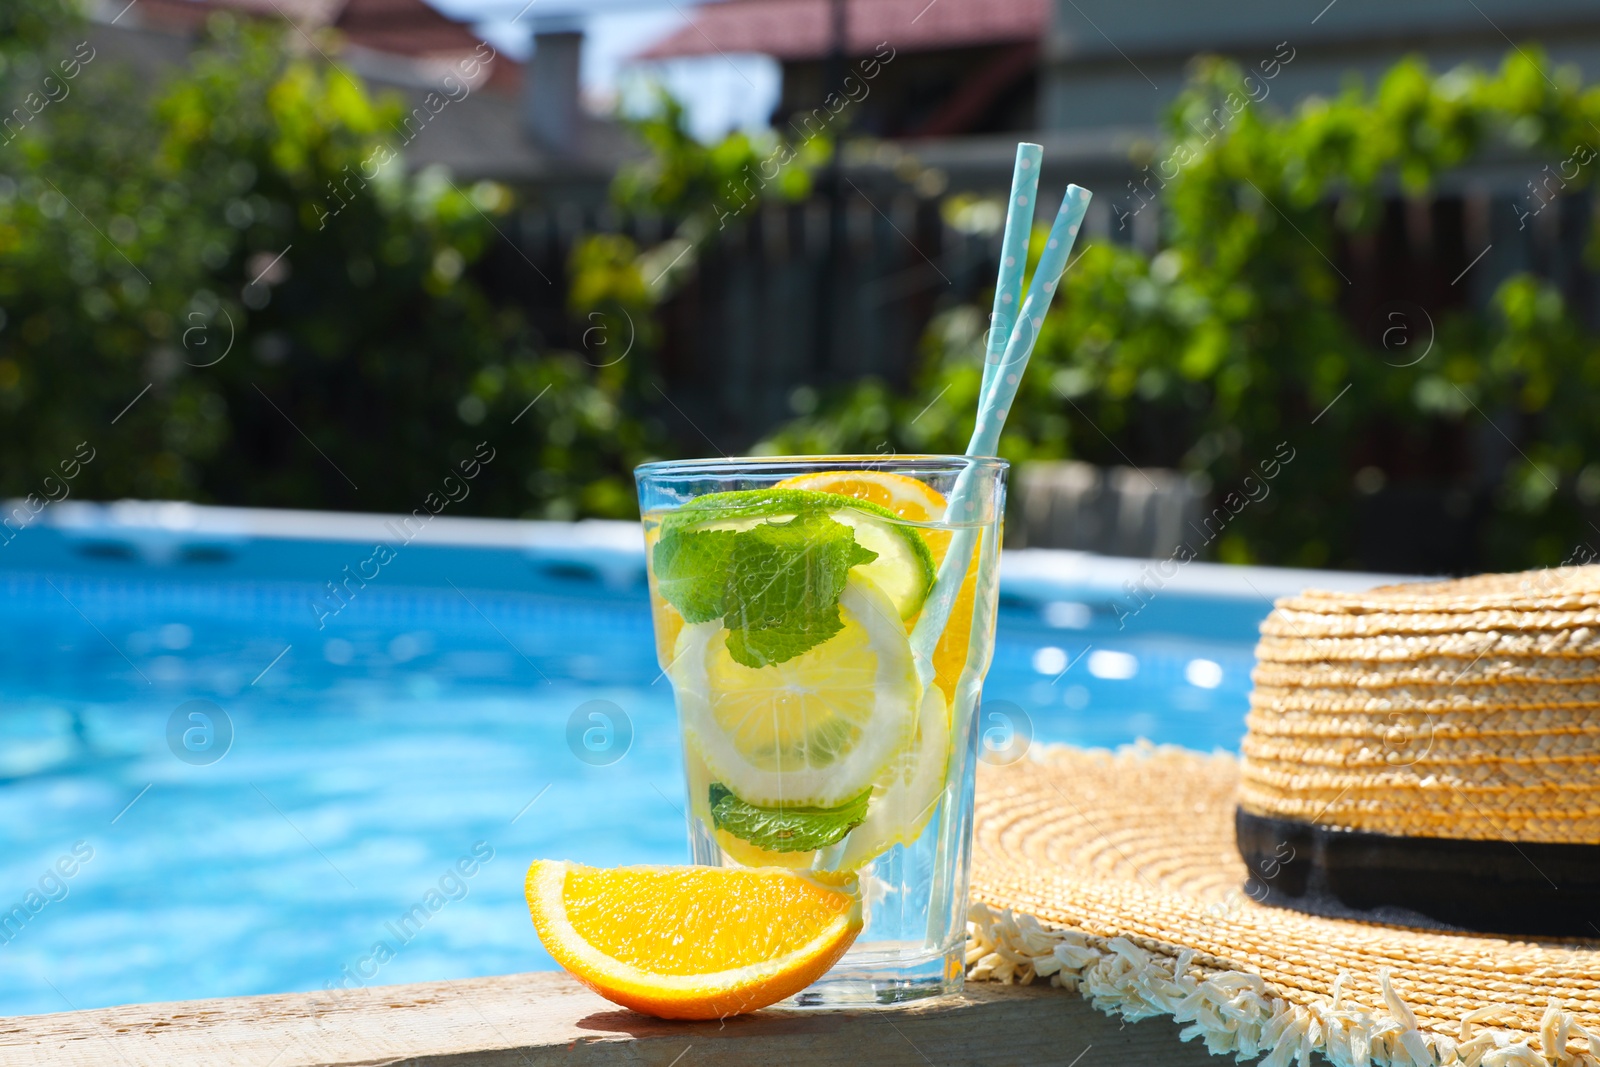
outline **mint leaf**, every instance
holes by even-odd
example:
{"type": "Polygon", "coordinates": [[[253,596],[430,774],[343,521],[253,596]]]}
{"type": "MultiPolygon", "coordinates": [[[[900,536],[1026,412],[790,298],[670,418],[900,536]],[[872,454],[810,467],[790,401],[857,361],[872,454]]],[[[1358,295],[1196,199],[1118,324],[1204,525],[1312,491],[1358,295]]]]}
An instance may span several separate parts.
{"type": "Polygon", "coordinates": [[[755,669],[790,659],[831,638],[842,629],[838,604],[850,567],[877,559],[877,554],[856,543],[853,530],[821,510],[804,510],[786,522],[765,523],[739,533],[732,546],[723,620],[729,632],[726,647],[735,661],[755,669]]]}
{"type": "Polygon", "coordinates": [[[684,526],[696,526],[714,522],[721,523],[742,519],[792,515],[799,511],[826,505],[832,507],[856,503],[853,499],[837,495],[802,490],[767,489],[722,492],[702,495],[665,514],[662,520],[663,530],[684,526]]]}
{"type": "Polygon", "coordinates": [[[870,788],[841,806],[830,808],[801,807],[767,808],[746,803],[720,783],[712,783],[709,790],[710,805],[714,826],[767,851],[792,852],[810,851],[836,843],[865,819],[868,802],[872,792],[870,788]]]}
{"type": "Polygon", "coordinates": [[[673,606],[690,623],[706,622],[722,617],[725,612],[725,596],[728,585],[730,556],[739,534],[735,531],[670,529],[654,547],[652,562],[659,594],[673,606]]]}
{"type": "Polygon", "coordinates": [[[830,517],[837,502],[858,503],[844,497],[793,490],[775,490],[707,495],[667,515],[651,559],[658,593],[692,624],[722,619],[728,632],[727,649],[734,660],[753,669],[786,661],[828,640],[843,629],[838,604],[850,567],[875,561],[878,554],[857,544],[853,528],[830,517]],[[740,531],[696,529],[695,524],[755,515],[779,518],[740,531]],[[785,516],[778,508],[794,509],[785,516]]]}

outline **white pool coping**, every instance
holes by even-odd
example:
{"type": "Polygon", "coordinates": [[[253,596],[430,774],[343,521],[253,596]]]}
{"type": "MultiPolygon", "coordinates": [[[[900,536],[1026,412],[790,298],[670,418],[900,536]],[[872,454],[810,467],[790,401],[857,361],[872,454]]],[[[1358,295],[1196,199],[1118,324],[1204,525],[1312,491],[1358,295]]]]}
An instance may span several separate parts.
{"type": "Polygon", "coordinates": [[[433,515],[424,523],[410,515],[212,506],[181,502],[123,500],[109,503],[66,501],[44,510],[38,521],[69,534],[137,537],[158,535],[214,539],[267,538],[366,543],[393,542],[397,530],[415,529],[411,544],[514,549],[557,548],[601,548],[627,552],[643,552],[639,523],[588,519],[571,522],[455,517],[444,514],[433,515]]]}
{"type": "MultiPolygon", "coordinates": [[[[70,500],[46,507],[33,521],[73,537],[119,537],[134,541],[237,540],[261,538],[392,544],[408,519],[415,532],[409,543],[442,547],[477,547],[570,554],[643,555],[641,528],[637,522],[587,519],[574,522],[433,516],[424,524],[404,515],[210,506],[179,502],[125,500],[99,504],[70,500]]],[[[1131,589],[1157,589],[1200,596],[1273,599],[1311,588],[1356,591],[1415,577],[1373,573],[1302,569],[1114,557],[1070,550],[1022,549],[1002,552],[1002,585],[1043,590],[1055,587],[1115,598],[1128,596],[1131,589]]]]}
{"type": "Polygon", "coordinates": [[[1299,593],[1309,588],[1340,591],[1362,591],[1381,585],[1420,580],[1419,576],[1229,564],[1195,561],[1183,565],[1169,559],[1157,560],[1106,556],[1077,551],[1046,549],[1024,549],[1002,551],[1002,583],[1068,586],[1116,598],[1128,598],[1131,588],[1145,591],[1158,590],[1200,596],[1222,596],[1270,600],[1299,593]]]}

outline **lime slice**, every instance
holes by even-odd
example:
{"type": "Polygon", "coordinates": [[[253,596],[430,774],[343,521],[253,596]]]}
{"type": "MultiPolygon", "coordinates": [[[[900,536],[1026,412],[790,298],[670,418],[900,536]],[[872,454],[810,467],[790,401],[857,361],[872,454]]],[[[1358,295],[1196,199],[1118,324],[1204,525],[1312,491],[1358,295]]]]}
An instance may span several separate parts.
{"type": "Polygon", "coordinates": [[[877,558],[856,568],[857,572],[886,594],[901,619],[908,619],[918,614],[935,578],[935,569],[928,545],[917,531],[863,510],[859,501],[852,505],[832,512],[829,516],[836,521],[852,527],[858,544],[877,554],[877,558]]]}
{"type": "Polygon", "coordinates": [[[762,522],[787,521],[803,510],[822,509],[835,521],[851,526],[858,544],[878,554],[876,559],[851,569],[869,580],[888,596],[901,619],[912,618],[920,609],[934,581],[936,570],[933,552],[917,527],[907,525],[892,511],[877,503],[832,493],[776,488],[771,489],[709,494],[662,516],[661,531],[680,528],[746,530],[762,522]]]}
{"type": "Polygon", "coordinates": [[[856,870],[897,844],[910,844],[922,834],[942,798],[950,749],[950,723],[943,694],[937,685],[930,685],[923,699],[913,745],[892,762],[876,782],[865,820],[848,834],[834,869],[856,870]]]}
{"type": "Polygon", "coordinates": [[[910,745],[915,729],[919,689],[907,635],[889,600],[875,585],[851,574],[840,597],[841,630],[826,641],[792,659],[757,669],[738,664],[726,650],[728,631],[718,622],[690,624],[680,634],[671,672],[686,740],[699,754],[711,776],[749,804],[770,807],[786,805],[836,807],[868,790],[897,755],[910,745]]]}

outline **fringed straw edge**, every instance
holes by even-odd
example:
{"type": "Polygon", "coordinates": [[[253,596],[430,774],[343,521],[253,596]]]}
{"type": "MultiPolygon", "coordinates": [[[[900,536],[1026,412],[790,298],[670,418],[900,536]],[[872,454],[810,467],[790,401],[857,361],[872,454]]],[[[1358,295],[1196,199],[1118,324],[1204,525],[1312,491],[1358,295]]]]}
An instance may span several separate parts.
{"type": "Polygon", "coordinates": [[[1463,1015],[1456,1035],[1421,1029],[1413,1012],[1395,992],[1388,969],[1378,972],[1386,1011],[1372,1011],[1343,997],[1344,973],[1336,980],[1332,998],[1305,1008],[1277,995],[1261,976],[1241,971],[1207,971],[1193,965],[1194,951],[1175,947],[1171,956],[1150,952],[1121,937],[1107,939],[1043,923],[1032,915],[973,902],[968,910],[967,979],[1023,984],[1047,978],[1052,986],[1078,992],[1099,1011],[1131,1021],[1166,1016],[1183,1025],[1181,1040],[1202,1039],[1211,1055],[1231,1053],[1240,1061],[1266,1054],[1259,1067],[1310,1067],[1313,1051],[1340,1067],[1600,1067],[1600,1035],[1587,1030],[1552,997],[1535,1036],[1480,1025],[1511,1008],[1488,1004],[1463,1015]],[[1587,1052],[1568,1049],[1575,1039],[1587,1046],[1587,1052]]]}

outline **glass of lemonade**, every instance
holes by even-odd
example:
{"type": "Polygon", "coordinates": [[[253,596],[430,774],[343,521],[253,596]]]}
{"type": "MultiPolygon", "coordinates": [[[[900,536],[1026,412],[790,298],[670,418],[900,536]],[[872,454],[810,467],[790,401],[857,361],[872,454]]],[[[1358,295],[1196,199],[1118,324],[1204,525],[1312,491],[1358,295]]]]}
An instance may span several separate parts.
{"type": "Polygon", "coordinates": [[[885,1004],[960,990],[964,975],[965,909],[969,877],[977,708],[992,653],[1005,464],[999,459],[956,456],[829,456],[660,462],[637,468],[658,657],[676,696],[686,769],[690,842],[694,863],[856,873],[866,913],[865,929],[841,963],[794,1001],[800,1005],[885,1004]]]}

